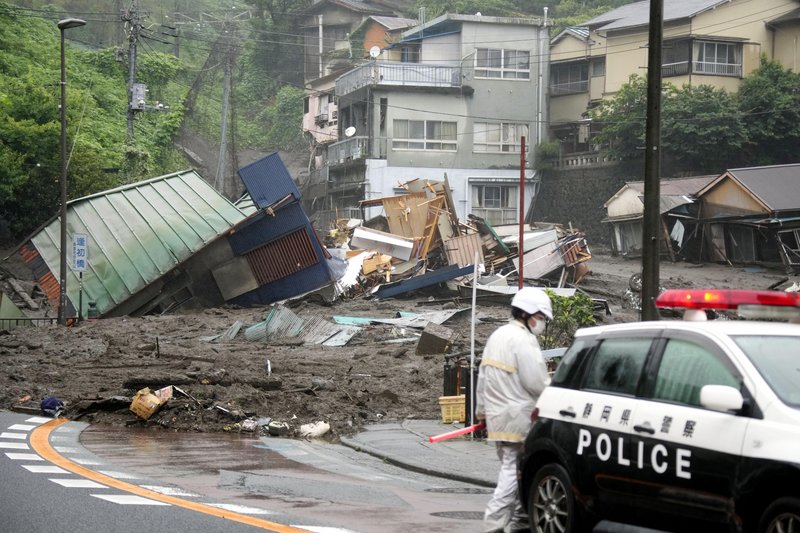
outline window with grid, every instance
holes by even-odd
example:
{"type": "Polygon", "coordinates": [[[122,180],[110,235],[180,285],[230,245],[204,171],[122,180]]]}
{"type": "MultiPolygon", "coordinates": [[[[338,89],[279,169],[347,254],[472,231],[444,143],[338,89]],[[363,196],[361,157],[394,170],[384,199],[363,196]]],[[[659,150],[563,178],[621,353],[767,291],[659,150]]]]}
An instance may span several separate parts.
{"type": "Polygon", "coordinates": [[[528,125],[520,123],[486,123],[474,122],[473,145],[474,152],[500,152],[519,153],[521,148],[520,138],[523,136],[528,137],[528,125]]]}
{"type": "Polygon", "coordinates": [[[694,54],[693,73],[727,76],[741,76],[742,72],[742,49],[740,43],[732,43],[701,41],[694,42],[694,54]]]}
{"type": "Polygon", "coordinates": [[[550,92],[553,96],[587,92],[589,87],[589,63],[585,61],[577,63],[558,64],[551,66],[550,88],[550,92]]]}
{"type": "Polygon", "coordinates": [[[397,150],[421,150],[444,151],[457,151],[457,122],[418,120],[409,120],[395,119],[393,123],[393,132],[392,149],[397,150]]]}
{"type": "Polygon", "coordinates": [[[512,223],[517,222],[517,197],[518,186],[494,184],[477,184],[472,186],[472,214],[481,218],[494,225],[512,223]]]}
{"type": "Polygon", "coordinates": [[[484,78],[521,79],[530,79],[530,52],[525,50],[478,48],[475,55],[475,78],[484,78]]]}

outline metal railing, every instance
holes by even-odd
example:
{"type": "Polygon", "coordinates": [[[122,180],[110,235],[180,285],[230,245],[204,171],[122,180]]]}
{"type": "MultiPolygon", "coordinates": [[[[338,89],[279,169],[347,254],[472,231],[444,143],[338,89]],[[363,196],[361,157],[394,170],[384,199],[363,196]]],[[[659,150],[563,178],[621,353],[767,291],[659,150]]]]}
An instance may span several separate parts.
{"type": "Polygon", "coordinates": [[[9,329],[13,327],[24,326],[45,326],[57,324],[57,317],[38,317],[32,318],[28,317],[0,318],[0,329],[9,329]]]}
{"type": "Polygon", "coordinates": [[[560,95],[574,94],[589,91],[589,84],[588,80],[579,80],[581,81],[570,82],[550,85],[550,94],[555,96],[560,95]]]}
{"type": "Polygon", "coordinates": [[[742,71],[742,64],[707,62],[694,62],[693,67],[693,72],[695,73],[728,76],[736,76],[741,77],[742,71]]]}
{"type": "Polygon", "coordinates": [[[387,143],[387,139],[382,137],[371,138],[366,136],[356,136],[331,144],[328,148],[328,161],[330,165],[336,165],[343,164],[349,161],[356,161],[368,158],[375,158],[382,159],[386,158],[387,143]]]}
{"type": "Polygon", "coordinates": [[[662,64],[662,76],[667,77],[674,76],[685,75],[689,73],[689,69],[690,61],[684,61],[682,62],[678,62],[672,63],[662,64]]]}
{"type": "Polygon", "coordinates": [[[461,68],[441,65],[424,65],[416,63],[403,63],[377,62],[373,61],[358,67],[344,74],[337,79],[335,92],[337,96],[347,95],[363,87],[374,85],[384,85],[422,87],[461,87],[461,68]]]}

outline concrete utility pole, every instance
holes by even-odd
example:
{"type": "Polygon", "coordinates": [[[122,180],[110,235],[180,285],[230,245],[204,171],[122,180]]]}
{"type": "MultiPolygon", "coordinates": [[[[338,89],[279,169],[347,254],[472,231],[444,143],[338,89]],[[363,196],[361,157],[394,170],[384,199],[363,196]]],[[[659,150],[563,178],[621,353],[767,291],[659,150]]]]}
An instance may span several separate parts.
{"type": "Polygon", "coordinates": [[[658,295],[659,285],[660,201],[661,152],[660,147],[662,66],[663,0],[650,0],[649,42],[648,57],[648,71],[645,169],[644,182],[645,187],[644,196],[642,277],[641,320],[659,320],[659,314],[654,302],[658,295]]]}

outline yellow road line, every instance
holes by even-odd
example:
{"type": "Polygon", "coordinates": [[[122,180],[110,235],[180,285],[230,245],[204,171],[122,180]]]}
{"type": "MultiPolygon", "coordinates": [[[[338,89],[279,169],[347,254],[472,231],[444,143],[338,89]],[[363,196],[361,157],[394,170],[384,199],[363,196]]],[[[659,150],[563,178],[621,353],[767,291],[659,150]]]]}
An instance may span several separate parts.
{"type": "Polygon", "coordinates": [[[33,430],[30,437],[30,443],[34,451],[52,463],[78,475],[117,489],[154,500],[195,511],[261,528],[278,533],[307,533],[309,531],[221,509],[205,504],[194,502],[163,494],[101,474],[74,462],[61,455],[50,446],[49,435],[54,429],[69,421],[65,419],[57,419],[46,423],[33,430]]]}

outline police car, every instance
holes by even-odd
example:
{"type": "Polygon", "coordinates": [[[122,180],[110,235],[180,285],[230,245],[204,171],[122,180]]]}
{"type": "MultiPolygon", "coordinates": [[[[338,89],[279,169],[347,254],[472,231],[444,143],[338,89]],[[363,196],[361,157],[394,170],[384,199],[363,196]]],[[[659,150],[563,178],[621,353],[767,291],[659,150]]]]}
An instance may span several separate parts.
{"type": "Polygon", "coordinates": [[[741,315],[799,318],[800,294],[775,291],[687,291],[667,290],[657,300],[658,307],[685,310],[684,320],[667,320],[600,326],[579,330],[532,414],[534,424],[525,442],[518,466],[520,496],[531,520],[532,531],[562,533],[590,530],[600,520],[670,531],[695,531],[800,532],[800,324],[773,321],[705,320],[709,309],[738,309],[741,315]]]}

